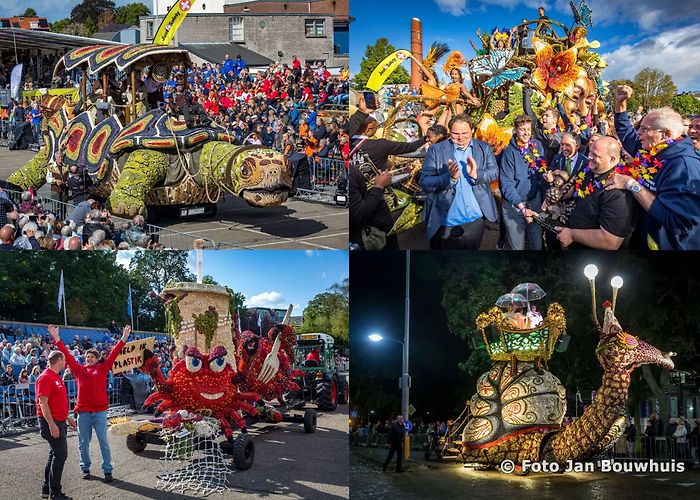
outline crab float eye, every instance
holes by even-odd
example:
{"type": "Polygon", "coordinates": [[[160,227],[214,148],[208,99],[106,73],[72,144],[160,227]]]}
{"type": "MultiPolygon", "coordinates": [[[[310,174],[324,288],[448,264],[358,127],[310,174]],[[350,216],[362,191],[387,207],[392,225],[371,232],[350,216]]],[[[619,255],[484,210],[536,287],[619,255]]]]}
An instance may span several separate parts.
{"type": "Polygon", "coordinates": [[[194,357],[190,356],[186,356],[186,366],[189,372],[193,372],[193,373],[198,371],[201,369],[202,363],[201,359],[194,357]]]}
{"type": "Polygon", "coordinates": [[[212,371],[216,372],[220,372],[224,370],[226,364],[226,360],[222,357],[218,357],[211,361],[209,366],[212,371]]]}

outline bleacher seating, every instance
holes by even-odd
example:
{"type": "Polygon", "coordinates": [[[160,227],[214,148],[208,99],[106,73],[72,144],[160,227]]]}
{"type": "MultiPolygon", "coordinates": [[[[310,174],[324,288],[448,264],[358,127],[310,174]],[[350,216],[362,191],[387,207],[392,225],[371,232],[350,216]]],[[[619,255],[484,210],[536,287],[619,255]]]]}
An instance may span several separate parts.
{"type": "MultiPolygon", "coordinates": [[[[76,335],[82,340],[86,335],[93,343],[104,342],[104,335],[109,331],[105,328],[73,327],[59,325],[61,338],[65,343],[69,343],[73,341],[76,335]]],[[[13,342],[27,338],[35,335],[40,337],[44,337],[48,335],[47,329],[48,325],[44,324],[5,322],[0,321],[0,324],[4,323],[8,328],[12,327],[14,331],[14,335],[6,335],[8,341],[13,342]]],[[[133,340],[150,337],[154,337],[159,341],[165,341],[170,340],[168,336],[156,332],[136,331],[131,334],[130,340],[133,340]]]]}

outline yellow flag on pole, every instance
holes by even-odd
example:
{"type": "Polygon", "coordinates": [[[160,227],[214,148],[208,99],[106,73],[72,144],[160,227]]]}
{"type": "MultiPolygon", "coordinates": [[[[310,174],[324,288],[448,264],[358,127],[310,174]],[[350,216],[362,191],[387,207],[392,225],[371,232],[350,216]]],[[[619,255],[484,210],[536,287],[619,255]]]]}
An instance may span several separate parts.
{"type": "Polygon", "coordinates": [[[379,90],[386,79],[395,71],[397,67],[409,58],[413,58],[413,56],[408,50],[400,49],[389,55],[375,68],[367,82],[367,88],[375,92],[379,90]]]}
{"type": "Polygon", "coordinates": [[[177,30],[196,0],[178,0],[170,9],[160,25],[153,39],[153,43],[159,45],[169,45],[175,35],[177,30]]]}

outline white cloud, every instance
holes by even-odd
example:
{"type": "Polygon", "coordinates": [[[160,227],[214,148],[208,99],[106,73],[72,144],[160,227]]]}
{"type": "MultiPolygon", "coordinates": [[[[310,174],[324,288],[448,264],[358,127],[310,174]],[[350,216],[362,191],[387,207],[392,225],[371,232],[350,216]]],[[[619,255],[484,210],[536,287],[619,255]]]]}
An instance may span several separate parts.
{"type": "Polygon", "coordinates": [[[271,291],[267,292],[263,292],[255,295],[246,301],[246,305],[250,307],[261,307],[274,308],[279,307],[286,302],[282,294],[276,291],[271,291]]]}
{"type": "Polygon", "coordinates": [[[464,15],[467,11],[467,0],[435,0],[435,2],[440,10],[440,11],[445,12],[454,16],[459,16],[464,15]]]}
{"type": "Polygon", "coordinates": [[[306,256],[312,258],[316,256],[318,256],[318,250],[308,249],[310,250],[305,250],[304,252],[306,256]]]}
{"type": "MultiPolygon", "coordinates": [[[[245,307],[256,307],[276,309],[284,309],[286,310],[290,303],[282,294],[276,291],[271,291],[267,292],[262,292],[253,296],[245,301],[245,307]]],[[[303,310],[302,306],[294,302],[292,314],[295,315],[301,315],[303,310]]]]}
{"type": "Polygon", "coordinates": [[[324,271],[323,273],[322,271],[321,278],[321,279],[325,279],[327,277],[327,273],[324,271]]]}
{"type": "Polygon", "coordinates": [[[625,78],[632,79],[642,69],[646,67],[660,69],[669,74],[680,91],[696,90],[700,88],[700,76],[697,70],[697,55],[700,50],[700,23],[689,26],[659,32],[634,44],[623,45],[611,52],[602,55],[607,61],[609,65],[604,72],[604,78],[610,80],[625,78]]]}
{"type": "Polygon", "coordinates": [[[122,250],[116,252],[116,263],[124,268],[128,270],[131,260],[135,255],[136,251],[132,250],[122,250]]]}

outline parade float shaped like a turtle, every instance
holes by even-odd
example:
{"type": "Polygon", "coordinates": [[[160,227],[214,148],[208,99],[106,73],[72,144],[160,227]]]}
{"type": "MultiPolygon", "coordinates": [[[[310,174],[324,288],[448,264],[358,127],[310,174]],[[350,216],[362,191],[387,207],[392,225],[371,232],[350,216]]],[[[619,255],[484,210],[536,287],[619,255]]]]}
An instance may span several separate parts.
{"type": "Polygon", "coordinates": [[[215,205],[223,193],[235,194],[254,207],[274,206],[285,202],[292,184],[291,169],[284,156],[274,150],[259,146],[240,146],[233,144],[234,136],[218,126],[196,126],[189,129],[184,122],[158,108],[137,117],[137,74],[147,66],[162,65],[169,67],[190,62],[188,51],[168,46],[143,45],[93,46],[76,49],[64,55],[56,65],[54,73],[81,69],[84,83],[89,75],[102,74],[102,88],[109,88],[107,70],[112,68],[130,75],[131,103],[120,107],[114,104],[110,96],[87,95],[84,84],[81,88],[81,100],[73,104],[60,97],[48,95],[42,100],[44,147],[24,166],[8,178],[9,182],[23,189],[42,186],[46,181],[47,170],[61,174],[74,164],[82,172],[84,167],[94,183],[90,190],[93,196],[107,199],[107,207],[115,215],[131,216],[148,213],[146,207],[172,206],[215,205]],[[99,105],[110,110],[105,120],[97,121],[99,105]]]}
{"type": "MultiPolygon", "coordinates": [[[[591,12],[584,0],[577,6],[570,1],[574,22],[570,27],[550,18],[527,20],[512,28],[494,28],[487,32],[477,31],[478,45],[470,41],[476,55],[468,61],[457,51],[450,52],[446,44],[434,43],[423,61],[403,50],[418,65],[424,80],[419,95],[400,94],[389,98],[390,102],[384,111],[383,138],[403,141],[422,132],[418,125],[420,118],[409,111],[410,106],[419,105],[422,114],[429,111],[436,121],[443,114],[452,116],[461,111],[468,113],[475,124],[474,137],[490,144],[496,156],[506,147],[512,136],[512,123],[515,116],[522,113],[522,80],[528,77],[534,90],[533,107],[536,111],[554,105],[558,95],[567,115],[576,109],[583,117],[590,116],[602,106],[600,99],[608,93],[607,84],[602,78],[602,70],[608,65],[594,49],[601,47],[599,41],[588,41],[586,34],[592,25],[591,12]],[[449,76],[451,69],[468,68],[472,94],[479,102],[461,97],[450,88],[455,84],[433,85],[438,79],[435,65],[446,54],[443,70],[449,76]],[[531,48],[524,48],[523,39],[531,41],[531,48]]],[[[418,183],[423,159],[392,156],[387,166],[396,173],[404,172],[410,175],[385,192],[385,198],[396,219],[391,234],[407,231],[421,222],[424,196],[418,183]]],[[[545,227],[565,225],[570,208],[557,206],[562,194],[570,188],[574,179],[561,181],[548,196],[551,208],[536,220],[545,227]]],[[[366,175],[370,180],[376,172],[368,162],[363,162],[366,175]]],[[[381,63],[374,73],[391,74],[381,63]]],[[[493,195],[500,197],[497,181],[492,184],[493,195]]]]}
{"type": "Polygon", "coordinates": [[[513,461],[518,471],[523,461],[556,463],[562,466],[568,461],[579,462],[593,459],[612,446],[623,433],[625,426],[626,405],[632,372],[643,364],[656,364],[666,369],[673,369],[672,353],[665,353],[622,329],[608,300],[603,303],[604,319],[602,326],[598,322],[593,291],[593,315],[600,339],[594,353],[603,369],[602,385],[596,392],[594,401],[577,420],[567,425],[562,425],[566,410],[566,392],[558,378],[547,370],[546,363],[552,355],[560,338],[566,334],[566,321],[563,308],[557,302],[550,305],[543,323],[534,329],[518,330],[513,328],[499,308],[495,307],[477,317],[476,324],[486,350],[492,361],[492,368],[478,379],[477,392],[468,402],[464,412],[452,425],[450,432],[453,436],[461,430],[461,438],[447,443],[445,452],[454,452],[469,466],[499,466],[504,459],[513,461]]]}
{"type": "MultiPolygon", "coordinates": [[[[147,351],[141,370],[151,377],[157,390],[144,402],[144,407],[157,405],[156,413],[165,412],[161,417],[150,421],[130,421],[115,426],[114,433],[127,435],[127,448],[136,453],[144,450],[148,444],[163,444],[162,430],[167,429],[177,431],[204,418],[214,418],[227,440],[221,444],[221,449],[231,454],[235,468],[246,470],[252,465],[254,458],[254,443],[247,431],[248,427],[260,421],[275,423],[282,421],[303,423],[305,432],[312,433],[316,428],[316,415],[314,409],[275,407],[265,400],[274,397],[282,397],[286,388],[293,386],[284,349],[278,353],[274,346],[267,352],[261,351],[259,361],[238,363],[235,354],[238,347],[244,348],[249,338],[238,335],[235,324],[235,314],[231,307],[231,291],[224,287],[198,283],[170,283],[158,297],[164,303],[166,314],[166,330],[173,338],[178,352],[184,351],[185,358],[176,362],[166,379],[161,372],[159,359],[147,351]],[[241,433],[234,437],[236,428],[241,433]]],[[[276,345],[278,350],[283,337],[288,341],[286,332],[294,336],[293,328],[287,324],[291,310],[284,322],[273,329],[282,332],[276,345]]]]}

